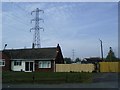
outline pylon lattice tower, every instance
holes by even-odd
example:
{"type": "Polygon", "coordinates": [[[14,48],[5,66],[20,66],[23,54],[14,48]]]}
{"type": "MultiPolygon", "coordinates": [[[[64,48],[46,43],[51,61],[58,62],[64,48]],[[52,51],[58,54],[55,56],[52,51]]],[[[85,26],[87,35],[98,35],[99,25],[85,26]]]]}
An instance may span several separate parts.
{"type": "Polygon", "coordinates": [[[74,55],[75,57],[75,50],[73,48],[72,52],[73,56],[72,54],[73,58],[72,56],[73,62],[75,60],[74,55]]]}
{"type": "Polygon", "coordinates": [[[41,18],[39,18],[39,14],[40,12],[44,13],[44,11],[39,9],[40,8],[36,8],[36,10],[32,11],[31,14],[32,15],[34,11],[36,14],[35,18],[31,20],[31,24],[33,20],[34,22],[35,20],[35,27],[30,29],[30,33],[32,29],[33,31],[34,29],[33,41],[34,47],[41,48],[40,37],[40,30],[42,29],[44,32],[44,28],[39,26],[39,21],[43,21],[43,22],[45,21],[41,18]]]}

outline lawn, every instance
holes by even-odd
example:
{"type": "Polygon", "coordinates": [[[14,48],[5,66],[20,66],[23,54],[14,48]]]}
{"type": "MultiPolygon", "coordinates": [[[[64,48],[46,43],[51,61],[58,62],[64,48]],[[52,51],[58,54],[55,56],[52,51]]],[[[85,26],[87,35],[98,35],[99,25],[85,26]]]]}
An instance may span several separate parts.
{"type": "Polygon", "coordinates": [[[85,73],[81,72],[83,73],[73,72],[45,72],[47,73],[43,72],[3,72],[2,75],[2,82],[5,83],[17,83],[15,84],[19,83],[17,84],[22,83],[40,83],[44,84],[47,83],[51,84],[58,83],[87,83],[92,82],[92,73],[85,73]]]}

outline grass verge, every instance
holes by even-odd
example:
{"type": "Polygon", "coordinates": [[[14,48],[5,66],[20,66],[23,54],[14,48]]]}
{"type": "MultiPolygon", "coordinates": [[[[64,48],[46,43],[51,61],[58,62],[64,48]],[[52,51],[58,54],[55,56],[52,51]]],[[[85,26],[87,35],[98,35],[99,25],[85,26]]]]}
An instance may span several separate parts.
{"type": "Polygon", "coordinates": [[[18,84],[22,83],[20,84],[25,83],[36,83],[45,84],[49,84],[64,83],[88,83],[92,82],[92,73],[86,73],[80,72],[82,73],[74,72],[45,72],[47,73],[43,72],[3,72],[2,75],[2,82],[5,83],[11,83],[18,84]]]}

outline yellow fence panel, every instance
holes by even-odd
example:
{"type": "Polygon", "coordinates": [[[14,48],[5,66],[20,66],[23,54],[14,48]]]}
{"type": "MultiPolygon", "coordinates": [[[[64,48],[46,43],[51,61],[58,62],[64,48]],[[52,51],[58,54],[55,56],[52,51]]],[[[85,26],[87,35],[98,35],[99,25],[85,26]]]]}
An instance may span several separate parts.
{"type": "Polygon", "coordinates": [[[56,72],[71,72],[69,71],[78,72],[90,72],[94,71],[94,64],[56,64],[56,72]]]}
{"type": "Polygon", "coordinates": [[[120,62],[101,62],[99,63],[100,65],[100,72],[120,72],[120,62]]]}
{"type": "Polygon", "coordinates": [[[68,64],[65,65],[61,64],[56,64],[56,72],[69,72],[70,70],[70,65],[68,64]]]}

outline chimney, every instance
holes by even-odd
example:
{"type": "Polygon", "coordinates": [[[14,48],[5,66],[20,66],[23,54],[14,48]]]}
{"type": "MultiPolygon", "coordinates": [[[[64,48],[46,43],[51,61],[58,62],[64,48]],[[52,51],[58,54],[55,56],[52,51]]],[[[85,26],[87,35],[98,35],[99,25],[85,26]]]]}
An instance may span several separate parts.
{"type": "Polygon", "coordinates": [[[59,44],[57,44],[57,47],[59,47],[59,44]]]}
{"type": "Polygon", "coordinates": [[[61,51],[60,50],[60,47],[58,43],[57,45],[57,52],[61,51]]]}

